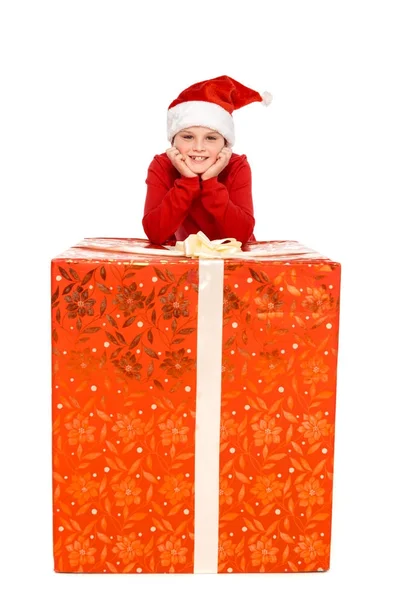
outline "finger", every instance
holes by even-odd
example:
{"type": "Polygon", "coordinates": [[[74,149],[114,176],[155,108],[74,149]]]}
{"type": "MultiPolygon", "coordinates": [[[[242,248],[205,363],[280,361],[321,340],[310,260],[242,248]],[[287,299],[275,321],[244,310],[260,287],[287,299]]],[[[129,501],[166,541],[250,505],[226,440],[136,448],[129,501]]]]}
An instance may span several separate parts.
{"type": "Polygon", "coordinates": [[[223,158],[227,161],[229,161],[232,153],[228,151],[221,151],[220,156],[223,158]]]}
{"type": "Polygon", "coordinates": [[[178,158],[181,156],[179,152],[176,148],[173,148],[168,151],[167,150],[167,155],[171,161],[171,162],[175,162],[180,159],[178,158]]]}

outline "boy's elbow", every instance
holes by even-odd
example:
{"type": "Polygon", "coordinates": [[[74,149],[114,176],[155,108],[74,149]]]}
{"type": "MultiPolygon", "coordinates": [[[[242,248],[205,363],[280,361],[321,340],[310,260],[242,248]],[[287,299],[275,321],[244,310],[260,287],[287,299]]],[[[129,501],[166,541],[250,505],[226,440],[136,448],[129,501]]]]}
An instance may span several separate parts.
{"type": "Polygon", "coordinates": [[[164,226],[161,224],[158,216],[154,216],[150,214],[148,214],[143,217],[142,222],[143,229],[147,237],[151,243],[158,245],[163,245],[167,243],[174,242],[175,240],[174,230],[171,231],[171,227],[164,226]]]}
{"type": "Polygon", "coordinates": [[[252,215],[248,215],[248,219],[243,221],[243,226],[239,236],[239,241],[241,241],[243,245],[247,243],[251,238],[252,237],[255,225],[255,220],[253,216],[252,215]]]}
{"type": "Polygon", "coordinates": [[[156,223],[152,223],[150,219],[145,216],[142,220],[142,226],[145,233],[150,242],[157,245],[161,245],[164,241],[161,233],[156,223]]]}

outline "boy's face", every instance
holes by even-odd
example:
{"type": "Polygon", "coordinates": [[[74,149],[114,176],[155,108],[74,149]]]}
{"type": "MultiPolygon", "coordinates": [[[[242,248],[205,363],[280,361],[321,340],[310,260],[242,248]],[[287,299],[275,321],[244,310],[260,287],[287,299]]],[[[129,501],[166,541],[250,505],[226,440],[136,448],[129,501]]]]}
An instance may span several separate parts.
{"type": "Polygon", "coordinates": [[[214,130],[205,127],[195,126],[180,131],[175,136],[173,144],[186,159],[186,163],[192,172],[198,174],[203,174],[210,166],[216,162],[218,155],[226,144],[223,136],[214,130]]]}

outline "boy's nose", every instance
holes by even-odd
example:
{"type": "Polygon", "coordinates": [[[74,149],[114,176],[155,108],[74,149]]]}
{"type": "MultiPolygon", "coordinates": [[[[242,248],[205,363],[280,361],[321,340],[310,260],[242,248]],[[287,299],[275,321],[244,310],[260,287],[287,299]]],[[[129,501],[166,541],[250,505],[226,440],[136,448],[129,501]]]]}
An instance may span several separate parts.
{"type": "Polygon", "coordinates": [[[194,148],[192,148],[196,151],[203,151],[204,149],[204,143],[201,141],[195,141],[194,144],[194,148]]]}

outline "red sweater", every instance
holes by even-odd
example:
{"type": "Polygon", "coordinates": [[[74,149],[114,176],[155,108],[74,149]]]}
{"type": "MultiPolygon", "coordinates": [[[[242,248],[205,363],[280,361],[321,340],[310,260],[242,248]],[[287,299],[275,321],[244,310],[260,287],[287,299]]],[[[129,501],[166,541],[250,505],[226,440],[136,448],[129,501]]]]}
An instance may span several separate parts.
{"type": "Polygon", "coordinates": [[[182,241],[190,234],[200,231],[204,232],[210,240],[232,237],[244,243],[255,240],[253,233],[255,221],[253,214],[253,206],[251,188],[251,170],[245,155],[232,154],[228,164],[218,176],[204,181],[197,177],[190,178],[181,175],[172,164],[166,153],[155,156],[149,167],[146,181],[147,193],[142,224],[148,239],[155,244],[162,244],[173,241],[182,241]]]}

